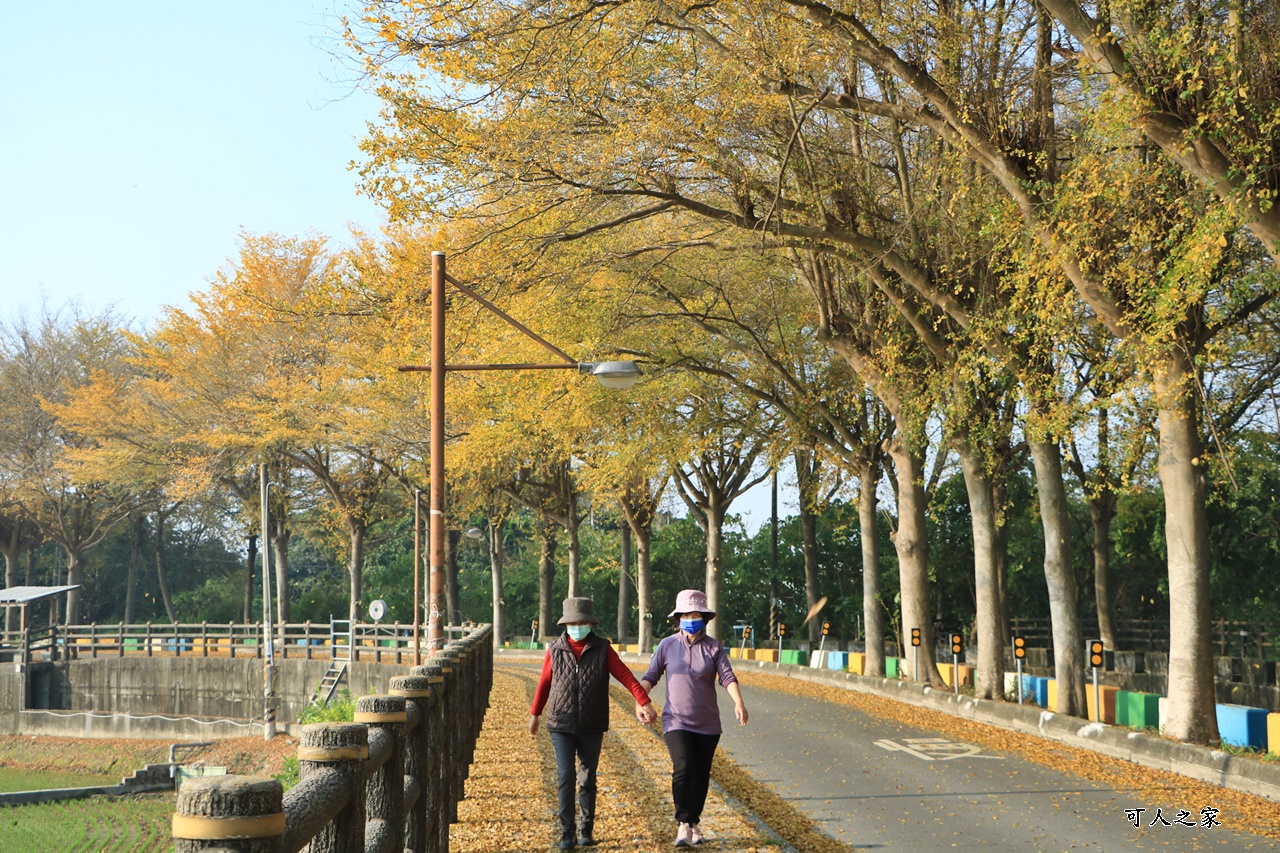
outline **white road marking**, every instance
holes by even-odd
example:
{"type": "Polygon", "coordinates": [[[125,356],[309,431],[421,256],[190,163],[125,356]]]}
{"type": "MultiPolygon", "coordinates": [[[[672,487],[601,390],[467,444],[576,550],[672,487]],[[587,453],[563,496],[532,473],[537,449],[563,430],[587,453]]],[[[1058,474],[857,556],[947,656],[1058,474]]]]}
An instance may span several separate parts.
{"type": "Polygon", "coordinates": [[[981,754],[983,749],[975,745],[954,742],[941,738],[905,738],[902,742],[886,739],[876,740],[873,744],[888,751],[901,751],[925,761],[945,761],[970,757],[1003,760],[1005,756],[981,754]]]}

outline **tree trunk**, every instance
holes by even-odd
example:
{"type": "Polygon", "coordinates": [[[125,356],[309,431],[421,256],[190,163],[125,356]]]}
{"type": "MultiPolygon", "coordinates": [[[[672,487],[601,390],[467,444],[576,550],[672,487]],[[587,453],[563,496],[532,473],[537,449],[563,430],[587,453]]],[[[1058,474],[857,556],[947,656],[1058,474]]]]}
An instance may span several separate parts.
{"type": "Polygon", "coordinates": [[[349,590],[349,618],[353,624],[359,621],[362,592],[363,549],[366,530],[365,524],[354,519],[348,517],[348,526],[350,545],[348,569],[350,585],[349,590]]]}
{"type": "Polygon", "coordinates": [[[501,518],[491,518],[489,525],[489,548],[491,569],[492,608],[493,640],[495,653],[501,649],[505,636],[505,602],[503,589],[504,547],[501,518]]]}
{"type": "Polygon", "coordinates": [[[1030,448],[1034,468],[1045,547],[1043,567],[1049,598],[1059,713],[1075,716],[1087,716],[1085,677],[1081,631],[1079,619],[1079,592],[1071,557],[1067,494],[1063,478],[1061,453],[1057,441],[1047,442],[1032,441],[1030,448]]]}
{"type": "Polygon", "coordinates": [[[248,549],[246,563],[246,572],[244,588],[243,609],[243,622],[248,625],[252,620],[252,598],[258,549],[258,537],[254,535],[248,535],[248,549]]]}
{"type": "Polygon", "coordinates": [[[68,591],[66,598],[65,624],[70,625],[79,624],[81,599],[81,590],[78,586],[82,584],[82,556],[78,551],[67,549],[63,546],[67,554],[67,585],[77,587],[68,591]]]}
{"type": "Polygon", "coordinates": [[[1158,368],[1153,381],[1160,434],[1158,469],[1164,493],[1170,608],[1170,649],[1168,679],[1169,710],[1165,730],[1172,738],[1204,745],[1218,739],[1209,585],[1210,559],[1208,540],[1204,462],[1192,388],[1194,366],[1184,354],[1175,350],[1158,368]]]}
{"type": "Polygon", "coordinates": [[[568,590],[567,597],[576,597],[580,595],[579,588],[579,563],[580,553],[579,530],[579,520],[576,510],[576,492],[573,503],[569,508],[566,530],[568,541],[568,590]]]}
{"type": "MultiPolygon", "coordinates": [[[[819,561],[819,551],[817,535],[817,519],[811,510],[806,507],[806,496],[801,493],[799,505],[799,520],[802,537],[806,599],[810,609],[820,600],[819,561]]],[[[814,644],[818,643],[821,636],[821,620],[816,618],[809,621],[808,627],[809,641],[814,644]]]]}
{"type": "MultiPolygon", "coordinates": [[[[8,589],[17,586],[17,556],[6,549],[4,553],[5,565],[5,584],[8,589]]],[[[5,632],[11,632],[17,630],[13,625],[16,618],[15,607],[5,607],[5,632]]]]}
{"type": "Polygon", "coordinates": [[[1094,494],[1086,495],[1088,499],[1094,536],[1093,548],[1095,599],[1099,630],[1099,637],[1107,648],[1116,649],[1115,612],[1109,574],[1110,534],[1112,521],[1116,515],[1117,498],[1113,484],[1110,449],[1110,422],[1108,409],[1104,407],[1098,411],[1098,461],[1096,481],[1097,489],[1094,494]]]}
{"type": "Polygon", "coordinates": [[[539,631],[541,639],[546,640],[558,635],[557,621],[559,617],[553,609],[554,584],[555,568],[554,559],[556,547],[555,531],[549,523],[543,526],[539,567],[539,631]]]}
{"type": "Polygon", "coordinates": [[[632,555],[632,536],[629,526],[624,525],[620,530],[620,563],[619,586],[616,628],[617,643],[625,643],[629,632],[630,582],[632,555]]]}
{"type": "Polygon", "coordinates": [[[145,515],[133,515],[130,534],[130,554],[127,574],[125,602],[123,620],[125,624],[133,624],[138,573],[142,557],[142,544],[145,533],[145,515]]]}
{"type": "Polygon", "coordinates": [[[923,460],[909,448],[899,434],[887,441],[887,450],[894,463],[898,500],[898,528],[893,538],[899,564],[902,631],[905,636],[912,628],[920,628],[922,648],[922,673],[914,672],[913,656],[899,651],[905,669],[913,679],[925,681],[935,686],[944,686],[933,655],[935,647],[928,570],[928,548],[926,532],[926,496],[923,483],[923,460]]]}
{"type": "Polygon", "coordinates": [[[706,524],[706,555],[705,590],[710,610],[717,613],[718,618],[710,620],[705,629],[707,635],[717,639],[723,639],[724,633],[721,629],[721,623],[724,617],[721,606],[723,586],[722,564],[723,526],[726,510],[718,505],[705,508],[706,524]]]}
{"type": "Polygon", "coordinates": [[[447,612],[445,622],[449,625],[460,625],[462,621],[460,608],[458,582],[458,564],[457,560],[460,535],[460,531],[454,530],[446,531],[445,544],[446,596],[446,608],[447,612]]]}
{"type": "Polygon", "coordinates": [[[154,554],[157,576],[163,602],[168,620],[173,623],[177,621],[176,615],[173,605],[167,574],[167,564],[165,558],[165,532],[167,520],[167,512],[157,511],[154,515],[154,554]]]}
{"type": "Polygon", "coordinates": [[[1113,595],[1111,587],[1109,562],[1111,526],[1116,512],[1116,497],[1108,485],[1099,485],[1103,491],[1089,500],[1089,506],[1093,532],[1093,545],[1092,549],[1095,597],[1099,636],[1106,648],[1116,649],[1115,613],[1113,595]]]}
{"type": "MultiPolygon", "coordinates": [[[[995,536],[993,542],[997,590],[997,624],[996,633],[1002,644],[1010,639],[1008,604],[1008,549],[1009,529],[1004,513],[1008,500],[1007,492],[1001,479],[992,483],[992,499],[996,515],[995,536]]],[[[1003,649],[1000,657],[1003,662],[1003,649]]]]}
{"type": "Polygon", "coordinates": [[[35,568],[36,555],[34,545],[27,549],[25,568],[25,574],[24,583],[29,586],[33,584],[36,573],[35,568]]]}
{"type": "Polygon", "coordinates": [[[876,485],[878,480],[876,466],[868,462],[862,465],[859,472],[860,485],[859,506],[863,592],[863,614],[865,630],[865,674],[879,676],[884,674],[883,612],[880,600],[880,588],[881,572],[876,521],[877,502],[876,485]]]}
{"type": "Polygon", "coordinates": [[[272,531],[272,554],[274,562],[274,571],[277,620],[277,630],[282,631],[291,618],[289,571],[289,544],[292,532],[282,520],[277,520],[272,531]]]}
{"type": "Polygon", "coordinates": [[[652,531],[649,525],[635,525],[630,528],[634,537],[636,564],[635,572],[637,589],[637,641],[640,653],[647,654],[652,650],[654,641],[654,626],[650,558],[652,531]]]}
{"type": "Polygon", "coordinates": [[[996,510],[993,499],[993,482],[982,459],[966,441],[957,442],[970,507],[974,554],[974,569],[976,612],[977,669],[975,681],[976,698],[993,699],[1001,695],[1003,688],[1003,639],[1000,634],[998,567],[996,557],[996,510]]]}

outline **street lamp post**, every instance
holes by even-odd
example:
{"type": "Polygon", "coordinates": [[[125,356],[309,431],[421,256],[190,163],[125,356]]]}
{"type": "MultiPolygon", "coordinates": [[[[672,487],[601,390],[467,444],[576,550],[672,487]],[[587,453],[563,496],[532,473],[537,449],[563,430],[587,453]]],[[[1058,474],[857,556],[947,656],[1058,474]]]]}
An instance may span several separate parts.
{"type": "Polygon", "coordinates": [[[421,505],[421,490],[415,488],[414,493],[414,571],[413,624],[414,666],[421,665],[421,555],[420,551],[421,529],[420,513],[421,505]]]}
{"type": "Polygon", "coordinates": [[[274,663],[274,646],[272,634],[271,605],[269,516],[268,504],[269,488],[266,463],[261,463],[259,467],[262,553],[263,577],[263,636],[264,710],[264,739],[269,740],[275,735],[275,698],[273,689],[274,663]]]}
{"type": "Polygon", "coordinates": [[[579,362],[532,331],[475,291],[447,273],[445,252],[432,252],[431,288],[432,316],[431,364],[426,366],[401,366],[401,372],[420,371],[430,372],[430,467],[428,619],[427,644],[429,650],[442,649],[444,644],[445,600],[445,461],[444,438],[445,403],[445,375],[450,371],[572,369],[595,376],[602,386],[611,389],[626,389],[637,381],[641,372],[635,361],[579,362]],[[554,363],[473,364],[445,364],[445,300],[446,282],[561,359],[554,363]]]}

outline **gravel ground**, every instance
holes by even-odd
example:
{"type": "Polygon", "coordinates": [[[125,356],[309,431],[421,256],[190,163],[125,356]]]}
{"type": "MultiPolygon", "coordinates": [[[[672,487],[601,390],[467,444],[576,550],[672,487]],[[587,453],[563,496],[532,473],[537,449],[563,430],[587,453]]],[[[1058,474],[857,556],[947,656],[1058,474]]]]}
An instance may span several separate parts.
{"type": "MultiPolygon", "coordinates": [[[[14,769],[37,770],[56,770],[75,773],[119,775],[123,777],[148,764],[167,763],[170,740],[73,738],[34,736],[0,736],[0,765],[14,769]]],[[[297,740],[286,736],[278,736],[268,742],[259,736],[217,741],[211,746],[198,750],[183,750],[178,757],[184,763],[200,762],[212,766],[225,766],[230,774],[272,776],[282,772],[285,758],[296,755],[297,740]]]]}

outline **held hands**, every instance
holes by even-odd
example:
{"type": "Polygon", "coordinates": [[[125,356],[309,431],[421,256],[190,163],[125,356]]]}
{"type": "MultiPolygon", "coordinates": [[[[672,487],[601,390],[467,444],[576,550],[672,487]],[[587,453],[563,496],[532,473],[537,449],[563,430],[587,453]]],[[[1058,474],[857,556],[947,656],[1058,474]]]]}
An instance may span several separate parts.
{"type": "Polygon", "coordinates": [[[740,725],[746,725],[748,722],[748,712],[744,703],[738,701],[735,705],[735,717],[740,725]]]}
{"type": "Polygon", "coordinates": [[[539,728],[540,718],[539,716],[531,715],[528,727],[529,732],[531,736],[536,736],[539,728]]]}
{"type": "Polygon", "coordinates": [[[642,705],[637,703],[635,713],[636,717],[642,724],[649,725],[657,718],[651,701],[642,705]]]}

